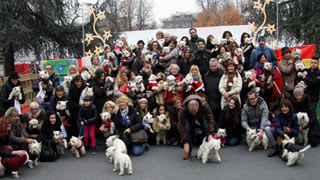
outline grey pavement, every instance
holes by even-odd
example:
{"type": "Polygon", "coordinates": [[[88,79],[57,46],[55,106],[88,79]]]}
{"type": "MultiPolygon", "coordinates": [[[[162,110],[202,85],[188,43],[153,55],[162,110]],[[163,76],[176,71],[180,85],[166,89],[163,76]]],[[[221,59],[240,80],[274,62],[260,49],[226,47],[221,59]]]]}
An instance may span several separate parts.
{"type": "MultiPolygon", "coordinates": [[[[253,152],[248,152],[247,146],[243,143],[235,147],[223,147],[220,151],[222,162],[218,163],[210,160],[207,164],[203,164],[198,160],[193,161],[181,159],[183,153],[183,149],[179,147],[168,146],[164,145],[156,146],[151,146],[151,150],[138,157],[131,156],[133,164],[133,175],[125,175],[121,177],[117,173],[112,171],[113,167],[106,158],[104,152],[104,146],[99,146],[97,155],[88,154],[80,159],[75,159],[68,149],[66,154],[54,162],[47,163],[43,162],[33,169],[29,169],[26,165],[20,169],[21,179],[26,180],[106,180],[120,179],[155,180],[165,180],[172,179],[177,180],[181,179],[186,180],[192,179],[201,180],[211,179],[220,180],[263,180],[267,179],[286,180],[318,180],[320,173],[320,148],[312,148],[306,152],[301,164],[291,167],[286,167],[285,162],[278,157],[268,158],[267,151],[262,150],[262,148],[257,149],[253,152]]],[[[14,179],[7,175],[4,179],[14,179]]],[[[197,153],[194,149],[193,154],[197,153]]]]}

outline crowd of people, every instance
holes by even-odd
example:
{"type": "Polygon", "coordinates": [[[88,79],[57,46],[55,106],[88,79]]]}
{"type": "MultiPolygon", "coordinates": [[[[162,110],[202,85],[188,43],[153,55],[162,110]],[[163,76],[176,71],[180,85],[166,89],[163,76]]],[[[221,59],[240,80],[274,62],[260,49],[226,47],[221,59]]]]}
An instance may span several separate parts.
{"type": "Polygon", "coordinates": [[[264,37],[258,37],[258,47],[253,46],[249,33],[243,33],[240,40],[240,46],[230,31],[223,32],[221,43],[212,34],[205,39],[198,37],[196,28],[189,29],[190,38],[184,36],[179,40],[167,33],[158,32],[154,41],[146,42],[139,40],[135,46],[129,46],[125,37],[121,36],[114,49],[107,45],[104,50],[103,59],[96,56],[91,57],[91,67],[82,67],[80,73],[75,65],[70,66],[68,75],[72,80],[69,86],[60,82],[59,75],[53,72],[52,65],[46,64],[45,71],[50,76],[46,78],[39,77],[32,87],[35,93],[43,92],[37,102],[32,102],[28,111],[20,114],[21,110],[17,109],[16,103],[24,104],[25,99],[18,73],[11,71],[8,81],[1,87],[0,102],[0,177],[4,174],[4,169],[11,171],[14,177],[19,177],[18,170],[28,159],[28,144],[38,141],[56,151],[56,145],[64,142],[53,139],[53,131],[62,131],[64,139],[68,140],[73,136],[84,136],[84,145],[87,152],[97,153],[96,146],[103,143],[105,139],[114,134],[118,135],[125,142],[130,153],[138,156],[149,150],[151,145],[159,144],[158,134],[165,135],[165,140],[161,143],[175,146],[180,145],[184,150],[183,160],[191,158],[192,148],[202,142],[203,138],[214,134],[219,128],[227,130],[226,145],[234,146],[239,144],[243,139],[246,130],[257,129],[259,139],[266,132],[272,150],[268,154],[269,158],[281,152],[281,139],[288,139],[292,137],[297,137],[302,128],[298,123],[296,112],[306,112],[310,120],[308,125],[309,131],[309,144],[314,147],[320,143],[320,127],[316,114],[320,85],[319,57],[313,57],[309,68],[304,75],[299,75],[294,65],[301,59],[293,58],[289,47],[283,47],[281,51],[283,58],[278,67],[283,79],[283,88],[279,98],[273,93],[273,82],[277,65],[277,58],[273,50],[266,46],[266,41],[264,37]],[[148,142],[143,144],[133,144],[126,136],[144,129],[148,136],[148,142]],[[140,76],[143,81],[144,91],[133,91],[132,82],[136,82],[140,76]],[[99,128],[103,123],[100,113],[109,112],[111,121],[103,129],[99,128]],[[9,96],[15,87],[20,87],[21,98],[9,96]],[[148,124],[142,120],[148,113],[153,115],[154,121],[148,124]],[[34,119],[38,120],[39,126],[35,129],[30,130],[30,122],[34,119]],[[88,89],[92,87],[93,95],[83,95],[83,91],[88,89]],[[56,107],[62,102],[67,102],[65,110],[56,107]],[[114,123],[114,129],[110,123],[114,123]]]}

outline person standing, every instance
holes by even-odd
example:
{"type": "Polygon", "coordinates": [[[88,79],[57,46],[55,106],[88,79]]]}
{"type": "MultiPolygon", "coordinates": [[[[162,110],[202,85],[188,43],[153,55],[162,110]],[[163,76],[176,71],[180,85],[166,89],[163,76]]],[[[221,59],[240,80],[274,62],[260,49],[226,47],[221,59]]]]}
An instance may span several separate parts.
{"type": "Polygon", "coordinates": [[[257,49],[253,50],[252,54],[250,58],[250,67],[249,69],[253,68],[257,60],[258,55],[262,53],[264,53],[265,54],[268,61],[268,62],[272,63],[272,67],[274,71],[275,70],[277,65],[277,58],[273,50],[266,46],[266,42],[264,37],[262,36],[258,38],[258,42],[259,46],[258,45],[257,49]]]}
{"type": "Polygon", "coordinates": [[[205,47],[205,41],[203,39],[199,39],[197,43],[197,52],[195,54],[195,64],[199,67],[201,74],[201,75],[203,78],[208,71],[209,69],[209,60],[210,60],[212,56],[210,52],[211,51],[206,50],[205,47]]]}
{"type": "Polygon", "coordinates": [[[202,40],[204,43],[205,45],[205,40],[202,38],[198,37],[197,30],[194,28],[190,28],[189,31],[190,36],[191,40],[190,38],[190,43],[192,47],[191,47],[194,52],[198,50],[197,44],[199,40],[202,40]]]}
{"type": "Polygon", "coordinates": [[[295,60],[291,57],[290,50],[288,47],[284,47],[281,49],[282,57],[283,55],[283,60],[281,60],[279,64],[279,68],[283,78],[283,91],[285,91],[289,92],[291,96],[293,95],[294,85],[294,81],[296,76],[295,67],[295,60]]]}

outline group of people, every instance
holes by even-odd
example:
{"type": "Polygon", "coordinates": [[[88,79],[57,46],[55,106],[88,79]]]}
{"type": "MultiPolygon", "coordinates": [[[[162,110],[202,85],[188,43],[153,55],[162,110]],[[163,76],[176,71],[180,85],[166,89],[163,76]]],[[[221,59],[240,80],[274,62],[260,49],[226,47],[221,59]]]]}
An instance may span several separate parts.
{"type": "Polygon", "coordinates": [[[18,73],[14,72],[10,73],[8,81],[1,87],[0,100],[0,152],[1,160],[0,169],[7,169],[11,171],[14,177],[18,177],[17,170],[27,159],[28,144],[39,141],[56,151],[56,145],[64,142],[53,139],[53,131],[62,131],[65,139],[69,140],[73,136],[84,135],[84,145],[87,151],[96,154],[96,144],[100,144],[111,135],[115,134],[125,141],[130,154],[140,155],[152,145],[159,144],[157,134],[166,134],[164,144],[179,145],[184,148],[183,160],[191,158],[191,152],[194,145],[201,143],[203,138],[214,134],[219,128],[226,129],[226,145],[234,146],[239,144],[242,140],[246,130],[257,129],[258,136],[261,140],[263,132],[267,134],[272,150],[267,156],[271,157],[281,152],[281,139],[287,139],[297,136],[301,128],[298,123],[296,112],[307,112],[309,119],[309,144],[316,147],[320,142],[320,128],[316,113],[317,104],[319,100],[320,79],[319,58],[313,57],[306,76],[298,77],[295,67],[296,60],[291,55],[290,49],[286,47],[281,49],[283,59],[278,65],[283,78],[283,88],[280,96],[277,100],[273,93],[272,85],[262,76],[265,72],[264,65],[269,62],[272,68],[268,73],[274,81],[274,72],[277,66],[277,59],[273,50],[267,47],[264,37],[258,37],[258,47],[253,46],[249,33],[242,33],[239,46],[229,30],[223,33],[221,42],[217,41],[214,36],[209,35],[206,40],[198,37],[196,28],[189,29],[190,38],[183,36],[179,41],[168,33],[158,32],[155,40],[146,44],[141,40],[134,46],[129,46],[123,35],[113,50],[107,44],[102,59],[97,56],[91,57],[91,67],[83,67],[79,73],[77,66],[71,65],[68,74],[72,79],[69,87],[59,81],[59,75],[53,72],[52,65],[46,64],[45,71],[49,74],[49,78],[40,78],[34,82],[32,89],[37,93],[42,90],[43,94],[39,102],[31,102],[30,110],[22,114],[16,107],[18,101],[21,105],[26,101],[21,87],[22,98],[14,97],[9,99],[10,94],[14,87],[21,86],[18,73]],[[126,136],[140,130],[146,130],[148,137],[148,142],[144,144],[133,144],[126,136]],[[131,82],[136,82],[138,75],[143,78],[144,91],[135,92],[131,91],[131,82]],[[108,112],[111,116],[109,123],[102,122],[100,113],[108,112]],[[148,113],[153,115],[154,120],[150,125],[142,120],[148,113]],[[29,129],[30,122],[37,118],[39,126],[35,129],[29,129]],[[82,92],[88,87],[92,88],[94,95],[87,95],[83,97],[82,92]],[[254,85],[245,76],[246,72],[253,73],[254,85]],[[62,102],[68,102],[64,110],[56,107],[62,102]],[[115,79],[111,84],[105,80],[111,77],[115,79]],[[306,86],[299,86],[302,80],[306,86]],[[105,129],[98,128],[105,123],[105,129]],[[188,76],[191,81],[185,81],[188,76]]]}

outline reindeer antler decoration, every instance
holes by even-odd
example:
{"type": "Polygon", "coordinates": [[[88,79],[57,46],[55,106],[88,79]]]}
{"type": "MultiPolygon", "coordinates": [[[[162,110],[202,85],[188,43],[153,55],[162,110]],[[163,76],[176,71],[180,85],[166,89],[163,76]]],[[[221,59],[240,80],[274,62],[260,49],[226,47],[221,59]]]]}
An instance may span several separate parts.
{"type": "MultiPolygon", "coordinates": [[[[274,2],[274,0],[266,0],[262,6],[261,0],[258,0],[253,2],[254,4],[253,8],[259,10],[257,11],[262,11],[264,15],[264,20],[262,24],[257,28],[255,25],[255,22],[248,22],[249,27],[250,31],[254,33],[254,37],[253,41],[255,46],[256,46],[256,40],[258,33],[262,30],[267,29],[267,30],[271,35],[276,31],[275,26],[275,24],[271,25],[269,24],[266,26],[265,26],[267,18],[266,9],[266,5],[270,4],[270,2],[274,2]]],[[[273,49],[277,48],[276,47],[275,44],[271,41],[269,44],[269,46],[273,49]]]]}
{"type": "MultiPolygon", "coordinates": [[[[101,36],[98,32],[97,34],[96,28],[96,24],[98,20],[101,20],[105,18],[105,11],[103,11],[99,10],[98,14],[95,13],[95,10],[92,4],[88,9],[91,14],[92,14],[94,19],[93,26],[93,30],[95,35],[91,34],[86,34],[85,41],[87,41],[88,45],[95,39],[99,39],[102,41],[103,45],[103,48],[106,44],[106,41],[110,39],[112,36],[110,30],[104,30],[104,34],[101,36]]],[[[90,49],[87,53],[86,51],[86,56],[98,55],[103,52],[101,46],[95,46],[95,49],[93,54],[91,51],[90,49]]]]}

